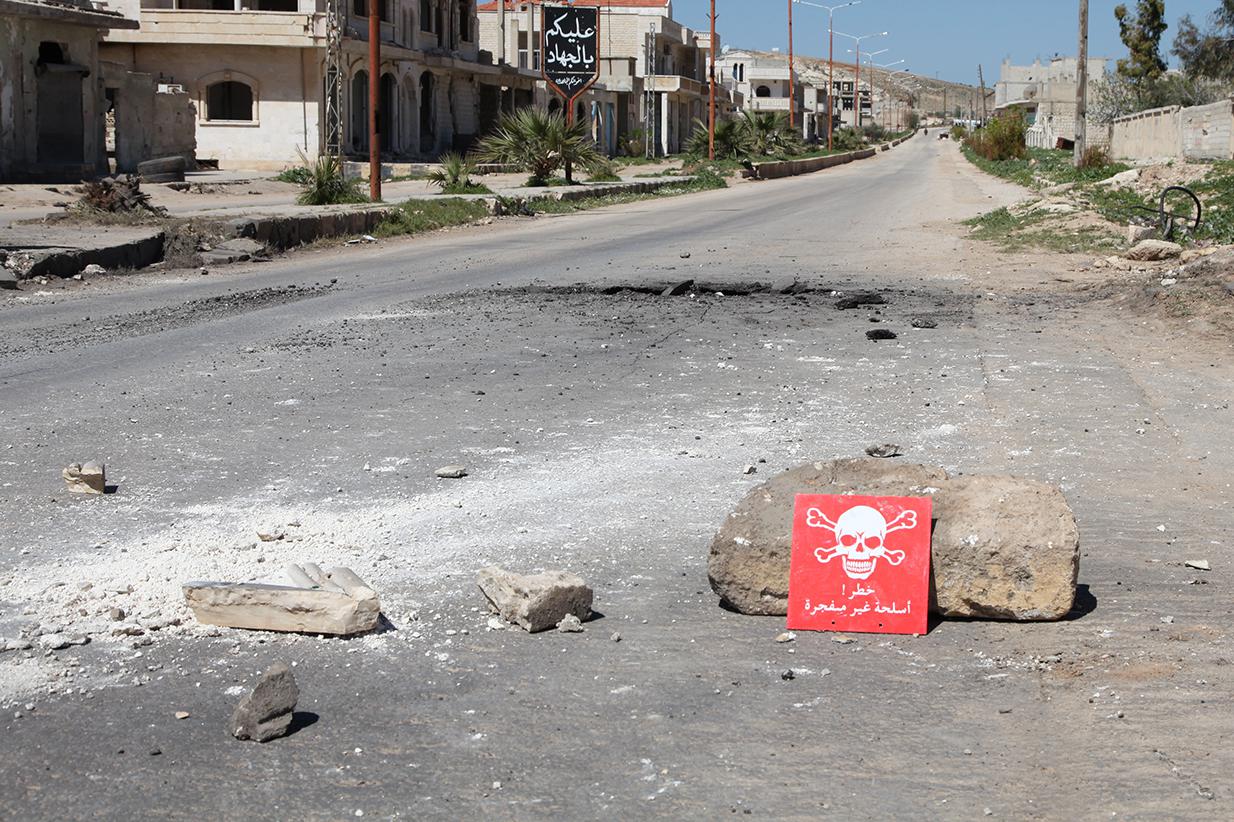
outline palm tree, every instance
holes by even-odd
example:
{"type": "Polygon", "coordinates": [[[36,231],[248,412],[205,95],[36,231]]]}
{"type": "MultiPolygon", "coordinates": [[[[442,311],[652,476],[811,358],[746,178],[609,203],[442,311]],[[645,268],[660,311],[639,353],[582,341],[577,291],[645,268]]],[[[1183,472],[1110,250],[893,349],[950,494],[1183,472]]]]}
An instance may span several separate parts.
{"type": "Polygon", "coordinates": [[[482,163],[513,165],[525,170],[530,174],[529,185],[546,185],[554,173],[564,165],[569,184],[573,165],[588,170],[604,160],[582,123],[567,124],[562,115],[533,108],[524,108],[513,113],[504,115],[493,133],[481,139],[477,147],[476,155],[482,163]]]}
{"type": "MultiPolygon", "coordinates": [[[[750,152],[750,141],[741,123],[731,120],[718,120],[715,125],[715,155],[717,159],[739,159],[750,152]]],[[[705,156],[709,153],[710,137],[707,123],[697,118],[694,124],[695,128],[687,146],[688,153],[698,156],[705,156]]]]}

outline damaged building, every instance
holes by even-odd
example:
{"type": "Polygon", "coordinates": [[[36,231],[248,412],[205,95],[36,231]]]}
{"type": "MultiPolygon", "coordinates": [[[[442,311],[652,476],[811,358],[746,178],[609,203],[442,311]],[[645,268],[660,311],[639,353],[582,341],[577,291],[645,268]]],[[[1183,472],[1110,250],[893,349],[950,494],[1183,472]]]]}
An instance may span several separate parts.
{"type": "Polygon", "coordinates": [[[23,0],[0,0],[0,181],[74,181],[106,171],[105,114],[107,107],[99,61],[100,39],[105,32],[135,29],[137,24],[114,13],[98,10],[86,0],[58,0],[54,3],[23,0]]]}
{"type": "MultiPolygon", "coordinates": [[[[103,58],[127,71],[149,74],[158,86],[184,89],[195,109],[197,161],[229,168],[279,170],[319,156],[326,148],[327,99],[335,85],[327,82],[329,0],[108,0],[110,6],[140,23],[140,29],[111,32],[102,46],[103,58]]],[[[380,95],[382,157],[392,161],[432,160],[445,151],[467,149],[504,109],[532,102],[533,80],[496,65],[480,51],[475,0],[382,0],[379,4],[381,46],[380,95]]],[[[341,89],[337,98],[343,154],[365,156],[369,149],[368,0],[335,0],[340,34],[341,89]]]]}

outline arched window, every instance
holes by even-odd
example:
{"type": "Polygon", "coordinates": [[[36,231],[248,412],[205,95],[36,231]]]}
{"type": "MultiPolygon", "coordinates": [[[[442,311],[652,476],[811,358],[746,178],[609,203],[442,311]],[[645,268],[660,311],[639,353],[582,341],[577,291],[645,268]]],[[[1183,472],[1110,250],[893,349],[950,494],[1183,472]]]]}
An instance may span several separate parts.
{"type": "Polygon", "coordinates": [[[232,80],[225,80],[208,85],[206,92],[206,121],[246,121],[250,122],[254,120],[254,96],[252,88],[243,82],[232,80]]]}
{"type": "Polygon", "coordinates": [[[470,0],[458,0],[459,29],[458,30],[460,40],[464,42],[471,42],[473,38],[471,30],[471,5],[470,0]]]}
{"type": "Polygon", "coordinates": [[[771,96],[771,91],[769,87],[765,85],[761,85],[756,88],[755,96],[761,98],[767,98],[771,96]]]}

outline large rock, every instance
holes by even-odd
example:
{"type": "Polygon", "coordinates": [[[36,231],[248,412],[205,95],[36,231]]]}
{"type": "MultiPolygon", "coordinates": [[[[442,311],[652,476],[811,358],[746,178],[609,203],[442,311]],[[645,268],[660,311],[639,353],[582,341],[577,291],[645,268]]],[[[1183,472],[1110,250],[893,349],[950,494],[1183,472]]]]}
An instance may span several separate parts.
{"type": "Polygon", "coordinates": [[[1178,244],[1166,241],[1153,239],[1143,239],[1123,255],[1129,260],[1145,262],[1160,261],[1180,257],[1183,251],[1182,247],[1178,244]]]}
{"type": "Polygon", "coordinates": [[[859,494],[877,496],[933,496],[935,522],[932,543],[932,608],[941,615],[1026,620],[1060,619],[1069,612],[1074,601],[1079,556],[1078,533],[1071,510],[1059,490],[1030,480],[998,476],[965,476],[952,479],[940,468],[872,460],[840,460],[805,465],[784,473],[753,490],[725,521],[712,544],[709,562],[710,583],[725,606],[750,615],[786,615],[793,507],[796,494],[859,494]]]}
{"type": "Polygon", "coordinates": [[[533,575],[521,575],[493,566],[482,569],[479,574],[478,585],[496,612],[509,622],[516,623],[532,633],[554,628],[569,614],[584,622],[591,616],[593,592],[579,576],[559,571],[551,571],[533,575]]]}
{"type": "Polygon", "coordinates": [[[299,691],[291,670],[285,663],[277,663],[266,672],[250,694],[246,695],[237,706],[231,718],[230,733],[238,739],[264,742],[285,735],[291,726],[299,691]]]}
{"type": "Polygon", "coordinates": [[[348,635],[369,632],[378,626],[380,618],[380,603],[375,593],[367,589],[354,589],[348,592],[262,584],[195,581],[181,585],[187,602],[199,623],[227,627],[260,630],[348,635]]]}
{"type": "Polygon", "coordinates": [[[788,586],[794,502],[797,494],[859,494],[881,496],[925,496],[946,481],[948,475],[941,468],[871,459],[844,459],[808,464],[782,473],[750,492],[725,521],[712,543],[708,569],[712,587],[726,606],[746,614],[787,615],[788,586]]]}
{"type": "Polygon", "coordinates": [[[1079,564],[1079,536],[1074,515],[1058,488],[1019,477],[974,475],[951,478],[934,497],[934,526],[932,534],[933,610],[945,616],[994,618],[1027,621],[1060,619],[1069,613],[1074,603],[1079,564]]]}

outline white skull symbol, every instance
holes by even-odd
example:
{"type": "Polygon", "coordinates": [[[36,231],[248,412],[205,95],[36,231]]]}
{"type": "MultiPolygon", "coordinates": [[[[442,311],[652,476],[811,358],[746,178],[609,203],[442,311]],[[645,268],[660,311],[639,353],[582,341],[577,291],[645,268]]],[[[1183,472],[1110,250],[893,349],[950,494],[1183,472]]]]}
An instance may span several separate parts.
{"type": "Polygon", "coordinates": [[[815,554],[820,562],[826,563],[837,557],[841,558],[844,571],[851,579],[867,580],[875,570],[879,559],[885,559],[893,566],[899,565],[905,557],[905,552],[887,549],[885,542],[888,532],[916,527],[917,516],[915,511],[903,511],[890,524],[879,511],[869,506],[859,505],[844,511],[834,523],[818,509],[810,509],[808,523],[814,527],[824,527],[833,531],[837,545],[817,548],[815,554]]]}

